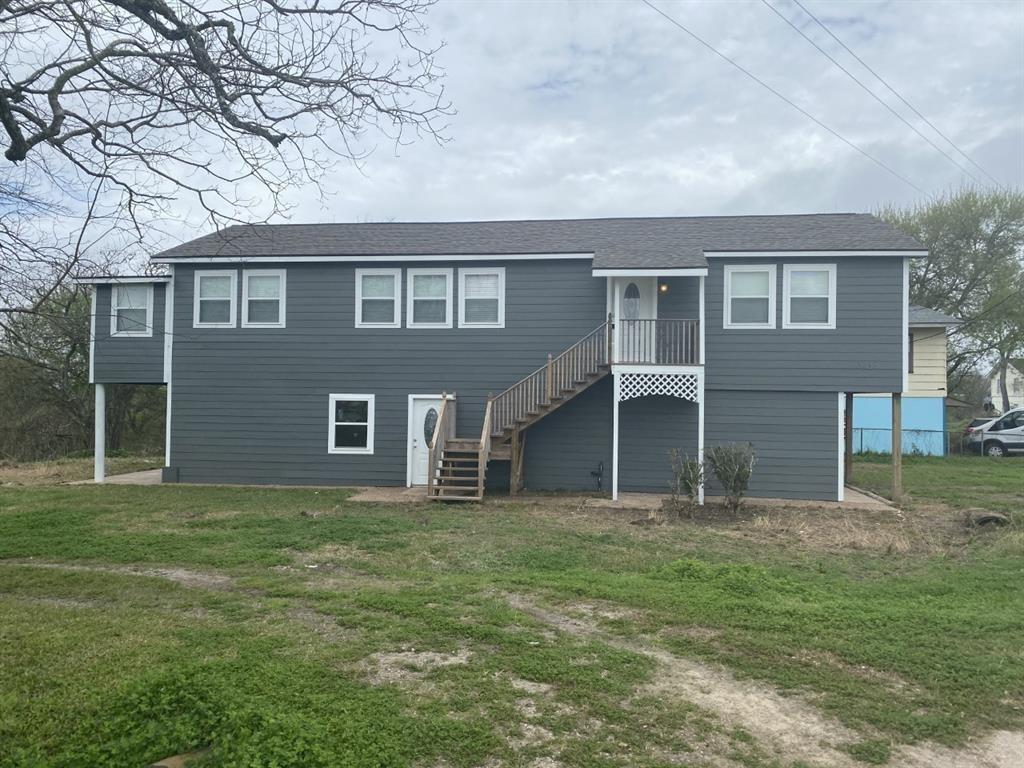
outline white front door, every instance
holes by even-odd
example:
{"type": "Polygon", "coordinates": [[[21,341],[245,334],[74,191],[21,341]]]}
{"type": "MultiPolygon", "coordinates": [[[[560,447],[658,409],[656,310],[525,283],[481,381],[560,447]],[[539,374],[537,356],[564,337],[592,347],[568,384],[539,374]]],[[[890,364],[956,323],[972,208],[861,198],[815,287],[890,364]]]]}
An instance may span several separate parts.
{"type": "Polygon", "coordinates": [[[441,397],[426,396],[422,397],[417,396],[412,398],[410,407],[409,458],[411,469],[411,485],[426,485],[428,476],[429,444],[437,425],[442,401],[441,397]]]}
{"type": "Polygon", "coordinates": [[[618,286],[619,320],[619,362],[632,363],[654,362],[655,350],[655,319],[657,315],[656,298],[656,278],[620,278],[618,286]]]}

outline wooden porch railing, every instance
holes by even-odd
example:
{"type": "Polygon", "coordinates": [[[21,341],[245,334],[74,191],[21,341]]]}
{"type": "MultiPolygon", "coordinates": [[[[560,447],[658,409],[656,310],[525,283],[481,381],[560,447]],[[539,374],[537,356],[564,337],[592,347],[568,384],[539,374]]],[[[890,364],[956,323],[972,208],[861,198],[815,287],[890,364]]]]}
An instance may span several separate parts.
{"type": "Polygon", "coordinates": [[[616,345],[614,359],[615,364],[682,365],[697,365],[700,360],[700,332],[699,321],[690,319],[638,319],[634,320],[620,319],[616,325],[616,345]]]}
{"type": "Polygon", "coordinates": [[[454,395],[450,396],[443,394],[442,401],[434,431],[428,449],[427,496],[431,497],[435,495],[437,469],[441,463],[442,452],[448,439],[454,438],[455,431],[456,400],[454,395]]]}
{"type": "Polygon", "coordinates": [[[529,374],[490,401],[491,415],[491,435],[500,435],[509,427],[538,413],[540,408],[551,403],[553,398],[561,395],[563,391],[572,389],[578,382],[599,371],[610,362],[612,321],[608,320],[556,357],[549,356],[546,365],[529,374]]]}

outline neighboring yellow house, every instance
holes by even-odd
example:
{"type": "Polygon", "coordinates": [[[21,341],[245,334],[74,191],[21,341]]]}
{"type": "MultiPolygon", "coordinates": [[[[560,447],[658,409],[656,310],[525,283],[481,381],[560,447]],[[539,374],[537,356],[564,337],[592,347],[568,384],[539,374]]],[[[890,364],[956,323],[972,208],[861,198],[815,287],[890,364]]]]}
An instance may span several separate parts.
{"type": "MultiPolygon", "coordinates": [[[[945,399],[947,395],[946,365],[947,361],[947,333],[949,328],[956,325],[959,321],[938,311],[911,305],[908,316],[908,388],[903,394],[902,407],[903,449],[905,453],[944,455],[947,447],[945,434],[946,424],[945,399]]],[[[853,445],[855,452],[869,452],[888,453],[891,449],[891,397],[884,395],[857,395],[854,400],[853,445]]]]}
{"type": "MultiPolygon", "coordinates": [[[[1010,408],[1014,408],[1024,406],[1024,358],[1010,359],[1007,369],[1006,382],[1010,408]]],[[[993,405],[1000,411],[1004,410],[998,370],[993,369],[990,375],[990,395],[993,405]]]]}

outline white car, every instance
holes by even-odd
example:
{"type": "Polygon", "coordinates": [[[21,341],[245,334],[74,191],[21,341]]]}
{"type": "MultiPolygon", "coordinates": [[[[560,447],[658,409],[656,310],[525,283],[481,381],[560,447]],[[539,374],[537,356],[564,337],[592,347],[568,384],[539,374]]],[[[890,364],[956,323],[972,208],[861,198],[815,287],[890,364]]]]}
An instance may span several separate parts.
{"type": "Polygon", "coordinates": [[[968,441],[972,449],[991,457],[1003,457],[1016,453],[1024,453],[1024,407],[1005,412],[1002,416],[993,418],[979,425],[968,427],[968,441]]]}

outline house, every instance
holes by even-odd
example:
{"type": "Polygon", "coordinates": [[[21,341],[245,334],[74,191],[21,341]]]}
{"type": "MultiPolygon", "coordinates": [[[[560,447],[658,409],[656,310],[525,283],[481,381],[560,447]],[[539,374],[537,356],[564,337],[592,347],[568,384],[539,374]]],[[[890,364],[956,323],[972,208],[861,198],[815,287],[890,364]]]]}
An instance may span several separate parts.
{"type": "MultiPolygon", "coordinates": [[[[904,452],[929,455],[945,455],[947,451],[946,430],[947,364],[947,336],[949,329],[959,324],[957,319],[932,309],[911,305],[909,312],[908,388],[902,397],[902,444],[904,452]]],[[[853,436],[854,451],[858,453],[868,452],[889,453],[891,447],[892,401],[889,395],[865,394],[856,396],[854,403],[853,436]]]]}
{"type": "Polygon", "coordinates": [[[166,482],[403,486],[426,485],[431,496],[477,498],[488,488],[665,491],[670,478],[669,449],[700,457],[707,445],[752,442],[759,458],[749,492],[755,496],[837,500],[843,498],[845,396],[849,393],[899,393],[907,389],[909,259],[927,255],[918,242],[869,214],[467,222],[236,226],[171,248],[151,258],[170,272],[164,277],[94,277],[92,372],[97,402],[97,478],[102,480],[104,384],[115,382],[167,384],[166,482]]]}
{"type": "MultiPolygon", "coordinates": [[[[1008,362],[1006,373],[1006,385],[1010,408],[1024,407],[1024,358],[1011,358],[1008,362]]],[[[990,374],[990,396],[993,404],[997,410],[1003,411],[1003,400],[1000,382],[1000,371],[994,367],[990,374]]]]}

